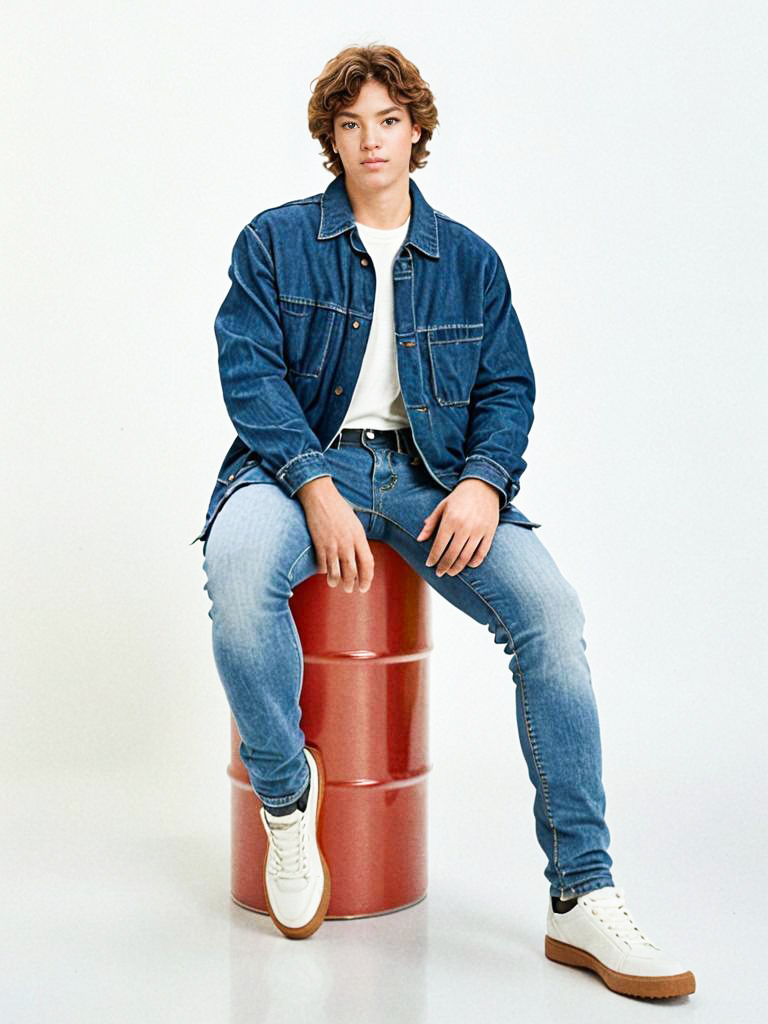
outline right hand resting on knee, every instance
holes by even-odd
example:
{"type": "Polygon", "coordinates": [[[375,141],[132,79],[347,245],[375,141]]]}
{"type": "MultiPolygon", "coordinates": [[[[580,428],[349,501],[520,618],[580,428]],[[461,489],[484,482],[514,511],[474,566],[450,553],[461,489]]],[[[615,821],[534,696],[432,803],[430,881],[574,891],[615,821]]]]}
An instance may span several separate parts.
{"type": "Polygon", "coordinates": [[[360,592],[365,592],[369,589],[374,573],[374,561],[364,529],[352,507],[339,492],[330,476],[322,476],[307,482],[296,492],[296,496],[303,506],[320,573],[327,573],[327,584],[335,588],[341,579],[346,592],[351,593],[357,583],[360,592]]]}

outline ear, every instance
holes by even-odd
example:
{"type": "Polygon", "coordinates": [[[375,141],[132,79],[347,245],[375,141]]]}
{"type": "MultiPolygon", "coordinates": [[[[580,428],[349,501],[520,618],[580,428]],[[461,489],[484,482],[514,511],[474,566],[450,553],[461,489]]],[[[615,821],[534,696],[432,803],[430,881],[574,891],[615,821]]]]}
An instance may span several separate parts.
{"type": "Polygon", "coordinates": [[[421,126],[414,124],[412,130],[412,143],[416,142],[420,139],[421,135],[421,126]]]}

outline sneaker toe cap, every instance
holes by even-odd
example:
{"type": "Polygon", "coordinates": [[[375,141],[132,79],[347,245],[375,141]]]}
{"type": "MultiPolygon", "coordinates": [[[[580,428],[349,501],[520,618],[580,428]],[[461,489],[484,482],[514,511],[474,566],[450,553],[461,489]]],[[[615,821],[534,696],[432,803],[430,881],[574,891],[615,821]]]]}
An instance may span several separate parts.
{"type": "Polygon", "coordinates": [[[646,953],[633,953],[627,956],[622,965],[621,969],[622,973],[643,976],[661,977],[672,976],[689,973],[689,969],[662,950],[653,949],[646,953]]]}
{"type": "Polygon", "coordinates": [[[290,891],[279,881],[267,883],[270,901],[273,907],[278,913],[280,920],[288,927],[301,927],[308,923],[314,916],[323,898],[324,886],[324,879],[321,870],[319,875],[315,875],[307,885],[300,891],[290,891]]]}

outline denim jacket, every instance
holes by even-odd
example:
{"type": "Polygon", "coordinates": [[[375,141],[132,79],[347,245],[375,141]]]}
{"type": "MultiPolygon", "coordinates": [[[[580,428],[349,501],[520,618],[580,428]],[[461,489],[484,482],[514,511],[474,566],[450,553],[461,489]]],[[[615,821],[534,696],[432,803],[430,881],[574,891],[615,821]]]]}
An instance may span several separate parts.
{"type": "MultiPolygon", "coordinates": [[[[240,485],[273,478],[291,498],[306,481],[331,473],[324,453],[341,428],[355,388],[372,322],[376,284],[374,267],[357,230],[342,173],[323,192],[261,211],[241,230],[235,242],[228,274],[232,283],[214,321],[224,402],[237,434],[221,465],[201,533],[192,541],[205,540],[220,506],[240,485]]],[[[523,457],[533,419],[534,377],[521,325],[512,304],[509,283],[499,255],[486,241],[467,227],[429,206],[413,179],[409,179],[411,210],[409,229],[393,264],[394,324],[397,364],[402,396],[416,446],[431,477],[447,492],[470,476],[495,486],[505,518],[535,527],[512,505],[526,463],[523,457]]]]}

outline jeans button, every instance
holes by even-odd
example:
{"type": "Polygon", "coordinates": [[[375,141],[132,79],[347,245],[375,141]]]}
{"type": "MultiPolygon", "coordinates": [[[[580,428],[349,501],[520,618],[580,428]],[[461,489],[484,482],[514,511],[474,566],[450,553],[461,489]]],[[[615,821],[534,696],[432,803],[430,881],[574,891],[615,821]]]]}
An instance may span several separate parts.
{"type": "Polygon", "coordinates": [[[366,436],[369,438],[373,438],[375,437],[375,433],[372,429],[368,429],[367,431],[366,429],[366,436]]]}

